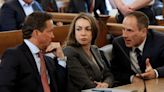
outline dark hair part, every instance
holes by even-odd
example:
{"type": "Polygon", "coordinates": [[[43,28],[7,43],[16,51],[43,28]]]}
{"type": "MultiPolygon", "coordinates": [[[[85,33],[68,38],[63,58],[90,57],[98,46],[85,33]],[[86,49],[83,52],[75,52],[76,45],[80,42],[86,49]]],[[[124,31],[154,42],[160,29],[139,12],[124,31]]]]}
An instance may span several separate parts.
{"type": "Polygon", "coordinates": [[[137,24],[139,29],[146,28],[148,28],[149,24],[149,18],[142,12],[138,11],[134,11],[134,12],[127,14],[126,17],[127,17],[131,16],[129,17],[134,16],[137,20],[137,24]]]}
{"type": "Polygon", "coordinates": [[[78,19],[84,19],[88,20],[91,25],[92,37],[91,45],[92,43],[92,46],[95,42],[98,34],[99,28],[97,22],[95,18],[89,14],[85,13],[81,13],[75,17],[72,22],[70,28],[69,33],[65,42],[65,46],[69,46],[80,47],[81,45],[82,44],[78,43],[75,37],[75,25],[78,19]]]}
{"type": "Polygon", "coordinates": [[[27,17],[26,18],[22,26],[23,37],[24,39],[28,39],[31,38],[31,37],[33,30],[37,29],[38,30],[42,32],[47,26],[46,25],[46,21],[53,19],[52,15],[49,14],[44,12],[34,12],[27,17]]]}

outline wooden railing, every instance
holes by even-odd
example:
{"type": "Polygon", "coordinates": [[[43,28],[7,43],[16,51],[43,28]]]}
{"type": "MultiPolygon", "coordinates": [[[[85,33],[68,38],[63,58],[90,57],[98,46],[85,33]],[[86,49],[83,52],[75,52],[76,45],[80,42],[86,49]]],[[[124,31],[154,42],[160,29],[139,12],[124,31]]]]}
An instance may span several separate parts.
{"type": "MultiPolygon", "coordinates": [[[[74,18],[79,14],[75,13],[63,13],[51,12],[47,12],[53,15],[55,23],[56,22],[62,22],[67,23],[71,23],[74,18]]],[[[109,17],[105,20],[109,23],[116,23],[116,18],[114,17],[110,17],[107,15],[100,15],[100,18],[109,17]]]]}
{"type": "MultiPolygon", "coordinates": [[[[108,31],[109,33],[115,36],[118,36],[122,34],[122,30],[121,32],[122,28],[123,25],[122,24],[114,23],[107,23],[108,31]]],[[[164,26],[162,26],[150,25],[148,28],[150,29],[157,30],[157,31],[164,32],[164,26]]]]}

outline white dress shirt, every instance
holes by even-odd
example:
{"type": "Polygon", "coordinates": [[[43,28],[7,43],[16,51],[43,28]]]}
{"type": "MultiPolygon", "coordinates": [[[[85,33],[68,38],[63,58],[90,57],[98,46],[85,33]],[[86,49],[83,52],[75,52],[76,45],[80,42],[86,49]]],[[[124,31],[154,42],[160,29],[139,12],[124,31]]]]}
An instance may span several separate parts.
{"type": "MultiPolygon", "coordinates": [[[[39,72],[40,72],[40,59],[37,54],[38,54],[39,50],[40,52],[39,48],[28,40],[26,39],[24,39],[24,41],[29,48],[32,53],[32,54],[34,58],[39,72]]],[[[61,61],[57,61],[59,62],[57,63],[63,67],[66,67],[66,61],[63,61],[59,59],[57,59],[61,61]]],[[[45,54],[45,55],[50,57],[53,58],[55,57],[55,55],[51,53],[47,53],[49,54],[45,54]]]]}
{"type": "Polygon", "coordinates": [[[30,4],[25,3],[23,0],[18,0],[22,7],[24,11],[26,16],[27,16],[34,12],[33,8],[32,7],[32,3],[33,5],[34,1],[30,4]]]}

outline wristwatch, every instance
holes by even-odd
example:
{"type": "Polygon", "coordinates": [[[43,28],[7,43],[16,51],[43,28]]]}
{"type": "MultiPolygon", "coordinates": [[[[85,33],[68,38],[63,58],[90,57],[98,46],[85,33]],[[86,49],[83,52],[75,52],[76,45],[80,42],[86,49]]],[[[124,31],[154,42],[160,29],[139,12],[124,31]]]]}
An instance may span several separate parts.
{"type": "Polygon", "coordinates": [[[59,58],[56,60],[61,61],[67,61],[67,57],[65,55],[64,58],[59,58]]]}

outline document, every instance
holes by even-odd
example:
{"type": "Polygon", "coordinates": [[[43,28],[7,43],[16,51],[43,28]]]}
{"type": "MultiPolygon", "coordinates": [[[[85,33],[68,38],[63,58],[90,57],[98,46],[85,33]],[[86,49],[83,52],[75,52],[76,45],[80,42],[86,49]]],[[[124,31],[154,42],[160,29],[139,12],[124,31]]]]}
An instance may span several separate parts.
{"type": "Polygon", "coordinates": [[[125,90],[113,88],[93,88],[91,89],[83,90],[80,92],[139,92],[136,90],[125,90]]]}

